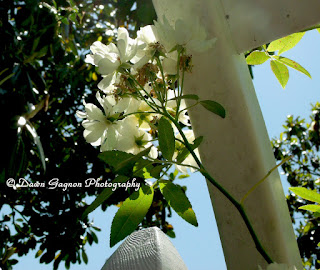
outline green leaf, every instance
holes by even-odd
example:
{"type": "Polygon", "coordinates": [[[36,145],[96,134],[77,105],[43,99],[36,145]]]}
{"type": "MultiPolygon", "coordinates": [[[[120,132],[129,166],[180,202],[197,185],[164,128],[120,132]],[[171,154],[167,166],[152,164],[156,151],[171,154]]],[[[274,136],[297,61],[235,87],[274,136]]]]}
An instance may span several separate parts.
{"type": "Polygon", "coordinates": [[[310,204],[309,204],[299,207],[299,209],[312,211],[313,212],[320,212],[320,205],[310,204]]]}
{"type": "Polygon", "coordinates": [[[278,80],[282,87],[282,88],[286,88],[285,87],[288,81],[289,77],[289,72],[287,67],[283,64],[277,61],[273,60],[271,61],[270,62],[271,68],[273,72],[278,80]]]}
{"type": "Polygon", "coordinates": [[[43,250],[39,249],[36,254],[35,257],[36,259],[37,257],[38,259],[39,255],[40,257],[43,252],[43,250]]]}
{"type": "Polygon", "coordinates": [[[100,232],[101,230],[101,228],[94,226],[92,226],[92,230],[93,229],[100,232]]]}
{"type": "Polygon", "coordinates": [[[285,57],[274,56],[275,59],[284,64],[304,74],[311,78],[311,77],[310,73],[299,64],[296,62],[292,60],[285,57]]]}
{"type": "Polygon", "coordinates": [[[180,186],[174,184],[170,181],[161,181],[160,180],[159,185],[161,192],[167,201],[168,203],[175,211],[180,216],[189,223],[195,226],[198,226],[196,216],[193,210],[190,202],[180,186]]]}
{"type": "Polygon", "coordinates": [[[96,234],[92,231],[91,230],[91,234],[93,238],[93,241],[96,243],[98,243],[98,238],[96,234]]]}
{"type": "Polygon", "coordinates": [[[10,74],[0,81],[0,86],[5,82],[15,75],[13,72],[12,74],[10,74]]]}
{"type": "Polygon", "coordinates": [[[174,231],[173,230],[169,230],[165,233],[171,238],[175,238],[176,236],[174,231]]]}
{"type": "MultiPolygon", "coordinates": [[[[119,161],[122,161],[131,160],[129,159],[135,156],[132,154],[120,151],[106,151],[99,154],[98,157],[100,159],[106,163],[111,167],[113,168],[116,173],[117,169],[115,169],[115,167],[119,167],[119,161]]],[[[134,161],[130,163],[126,163],[126,165],[122,167],[121,171],[119,173],[125,174],[132,171],[133,167],[135,162],[134,161]]]]}
{"type": "MultiPolygon", "coordinates": [[[[111,188],[105,188],[90,205],[87,207],[82,215],[82,219],[84,219],[87,215],[93,211],[99,206],[112,195],[113,192],[111,188]]],[[[113,183],[123,183],[128,181],[129,177],[121,175],[119,175],[114,179],[113,183]]]]}
{"type": "Polygon", "coordinates": [[[84,249],[82,249],[82,258],[85,264],[89,263],[88,262],[88,258],[86,252],[85,253],[84,249]]]}
{"type": "Polygon", "coordinates": [[[61,22],[66,25],[69,25],[69,22],[67,18],[66,17],[62,17],[64,18],[61,18],[61,22]]]}
{"type": "Polygon", "coordinates": [[[290,50],[291,49],[296,46],[301,39],[305,33],[306,32],[298,32],[300,33],[295,33],[290,35],[274,41],[270,43],[267,49],[268,53],[269,52],[279,51],[279,55],[286,51],[290,50]]]}
{"type": "Polygon", "coordinates": [[[218,103],[214,101],[210,100],[202,100],[204,101],[200,101],[200,103],[203,107],[217,115],[223,118],[225,118],[226,114],[225,109],[218,103]]]}
{"type": "Polygon", "coordinates": [[[144,159],[140,159],[142,160],[138,160],[135,165],[133,171],[133,175],[136,177],[140,177],[145,179],[152,178],[151,174],[150,176],[150,171],[153,169],[152,162],[148,160],[144,159]]]}
{"type": "Polygon", "coordinates": [[[193,94],[187,94],[189,95],[184,95],[180,96],[170,99],[171,100],[188,99],[195,100],[199,100],[199,97],[197,95],[193,94]]]}
{"type": "Polygon", "coordinates": [[[174,153],[175,147],[175,141],[174,132],[172,127],[169,121],[164,117],[162,117],[159,121],[158,129],[159,135],[159,146],[161,151],[163,155],[167,160],[171,160],[174,153]]]}
{"type": "Polygon", "coordinates": [[[258,65],[262,64],[267,61],[267,60],[271,58],[264,52],[258,51],[253,51],[248,55],[246,59],[247,63],[247,64],[252,65],[258,65]]]}
{"type": "Polygon", "coordinates": [[[151,147],[150,147],[135,155],[120,151],[106,151],[99,154],[98,157],[113,168],[115,173],[126,174],[132,172],[134,166],[137,161],[142,160],[142,157],[147,155],[150,151],[151,147]]]}
{"type": "Polygon", "coordinates": [[[148,186],[142,186],[138,192],[134,192],[130,197],[125,200],[120,208],[117,212],[113,220],[111,227],[110,243],[110,247],[112,247],[127,236],[133,232],[142,221],[149,209],[151,205],[153,198],[153,191],[152,187],[148,186]]]}
{"type": "Polygon", "coordinates": [[[317,28],[317,30],[320,34],[320,28],[317,28]]]}
{"type": "Polygon", "coordinates": [[[163,170],[163,169],[167,167],[166,165],[158,165],[154,167],[153,167],[150,172],[150,173],[153,178],[159,179],[160,178],[160,174],[163,170]]]}
{"type": "Polygon", "coordinates": [[[127,158],[128,159],[123,160],[120,162],[114,167],[116,171],[120,171],[122,169],[126,167],[130,164],[133,164],[140,160],[143,160],[142,157],[147,156],[149,153],[151,149],[151,146],[142,151],[137,154],[127,158]]]}
{"type": "MultiPolygon", "coordinates": [[[[182,163],[187,157],[190,153],[188,149],[185,146],[179,153],[176,159],[178,163],[182,163]]],[[[197,137],[191,145],[192,150],[194,150],[199,147],[199,146],[203,140],[203,136],[199,136],[201,137],[197,137]]]]}
{"type": "Polygon", "coordinates": [[[297,195],[303,198],[304,199],[308,200],[313,202],[320,203],[320,194],[313,190],[308,190],[307,188],[301,187],[290,187],[289,190],[293,192],[297,195]]]}

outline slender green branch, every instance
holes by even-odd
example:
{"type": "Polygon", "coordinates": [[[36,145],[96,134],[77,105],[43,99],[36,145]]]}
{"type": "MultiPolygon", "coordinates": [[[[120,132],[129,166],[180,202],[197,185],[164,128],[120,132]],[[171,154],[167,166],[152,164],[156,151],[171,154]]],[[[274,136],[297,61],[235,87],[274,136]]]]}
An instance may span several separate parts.
{"type": "Polygon", "coordinates": [[[240,203],[242,206],[244,202],[247,197],[261,184],[267,179],[270,174],[280,166],[286,162],[294,156],[289,156],[283,160],[277,165],[275,166],[270,170],[268,172],[265,176],[252,187],[249,190],[243,197],[240,201],[240,203]]]}
{"type": "Polygon", "coordinates": [[[179,131],[180,134],[185,142],[186,147],[194,158],[200,169],[201,174],[213,185],[234,205],[240,214],[243,219],[248,230],[253,240],[258,251],[269,264],[273,262],[273,261],[267,253],[260,242],[254,230],[244,209],[242,205],[226,190],[209,174],[193,150],[184,133],[179,124],[170,114],[166,115],[175,125],[179,131]]]}
{"type": "MultiPolygon", "coordinates": [[[[181,54],[180,50],[178,51],[177,64],[177,68],[176,66],[177,72],[177,84],[178,96],[181,96],[179,89],[180,89],[180,60],[179,62],[180,58],[180,54],[181,54]]],[[[178,98],[177,102],[176,115],[176,120],[178,120],[178,116],[180,104],[180,100],[178,98]]]]}
{"type": "Polygon", "coordinates": [[[161,114],[161,112],[134,112],[132,113],[124,114],[123,117],[124,118],[131,115],[140,114],[161,114]]]}
{"type": "Polygon", "coordinates": [[[180,166],[188,167],[193,169],[197,171],[199,171],[199,167],[194,166],[192,165],[180,163],[174,161],[170,161],[166,160],[166,161],[161,160],[161,161],[154,159],[152,159],[153,164],[154,163],[165,164],[163,163],[168,164],[174,165],[173,164],[180,166]]]}
{"type": "Polygon", "coordinates": [[[157,105],[150,94],[146,91],[142,85],[132,76],[130,72],[126,71],[126,73],[140,88],[151,100],[153,103],[153,105],[147,101],[148,100],[144,98],[138,89],[136,88],[138,90],[137,92],[139,96],[140,94],[140,98],[146,102],[149,106],[151,108],[155,111],[160,111],[156,108],[158,107],[157,105]],[[153,106],[154,104],[155,108],[153,106]]]}
{"type": "Polygon", "coordinates": [[[22,217],[28,224],[29,222],[22,213],[22,212],[17,209],[16,207],[12,206],[11,205],[12,209],[13,209],[20,214],[21,218],[22,217]]]}
{"type": "Polygon", "coordinates": [[[184,109],[183,109],[178,112],[178,116],[184,111],[189,110],[189,109],[194,107],[200,103],[201,102],[197,102],[194,104],[189,106],[184,109]]]}
{"type": "Polygon", "coordinates": [[[163,92],[164,90],[163,94],[162,99],[165,104],[164,106],[166,106],[167,100],[167,96],[166,81],[162,65],[160,60],[159,57],[156,57],[156,60],[158,65],[160,69],[161,74],[163,82],[163,92]]]}
{"type": "Polygon", "coordinates": [[[153,183],[152,187],[155,187],[158,183],[169,170],[170,170],[171,166],[169,166],[162,174],[159,178],[160,179],[158,179],[153,183]]]}

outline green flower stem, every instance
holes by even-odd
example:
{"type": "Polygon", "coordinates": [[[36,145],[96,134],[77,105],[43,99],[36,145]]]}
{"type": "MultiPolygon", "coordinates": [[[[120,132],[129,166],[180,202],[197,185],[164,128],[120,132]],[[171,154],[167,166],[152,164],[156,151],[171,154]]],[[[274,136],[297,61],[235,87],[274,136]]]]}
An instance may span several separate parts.
{"type": "Polygon", "coordinates": [[[160,60],[159,57],[156,57],[156,59],[158,66],[160,69],[161,74],[163,82],[163,90],[164,96],[162,96],[162,101],[165,102],[165,107],[167,103],[167,96],[166,81],[162,65],[160,60]]]}
{"type": "Polygon", "coordinates": [[[200,169],[201,174],[212,184],[234,205],[240,214],[243,219],[248,230],[255,244],[258,251],[269,264],[274,262],[273,261],[262,246],[254,230],[244,209],[242,205],[228,192],[209,174],[196,155],[186,137],[179,124],[171,115],[167,113],[166,116],[167,117],[174,123],[183,139],[186,147],[195,160],[198,165],[200,169]]]}
{"type": "Polygon", "coordinates": [[[149,107],[153,109],[153,110],[158,112],[160,110],[156,109],[158,107],[157,105],[150,94],[146,91],[142,85],[132,76],[130,72],[126,71],[126,74],[139,86],[141,90],[145,92],[146,95],[150,98],[153,103],[153,105],[144,98],[140,92],[139,89],[138,89],[135,87],[137,90],[138,95],[140,95],[141,100],[145,100],[145,101],[149,106],[149,107]],[[154,104],[155,108],[153,107],[154,104]]]}
{"type": "Polygon", "coordinates": [[[186,111],[193,107],[197,106],[200,102],[196,102],[196,103],[190,106],[185,108],[185,109],[179,111],[177,115],[178,118],[180,114],[184,111],[186,111]]]}
{"type": "Polygon", "coordinates": [[[199,168],[191,165],[180,163],[173,161],[164,161],[162,160],[160,161],[156,159],[152,159],[150,160],[154,163],[164,164],[168,164],[172,165],[174,164],[180,166],[188,167],[197,170],[195,171],[199,171],[199,168]]]}
{"type": "Polygon", "coordinates": [[[243,197],[240,202],[242,206],[247,197],[263,182],[267,179],[270,174],[280,166],[292,158],[294,156],[289,156],[283,160],[278,164],[275,166],[270,170],[269,170],[267,174],[251,188],[249,190],[243,197]]]}
{"type": "MultiPolygon", "coordinates": [[[[180,93],[180,57],[181,53],[179,49],[178,51],[177,64],[177,82],[178,96],[182,96],[182,93],[180,93]]],[[[179,99],[178,98],[177,102],[176,117],[177,122],[178,120],[178,116],[180,105],[181,100],[179,99]]]]}
{"type": "Polygon", "coordinates": [[[130,113],[123,115],[123,117],[119,119],[122,119],[126,117],[131,115],[142,114],[159,114],[159,112],[144,112],[140,111],[142,112],[136,112],[130,113]]]}
{"type": "Polygon", "coordinates": [[[158,179],[152,184],[152,188],[156,187],[161,179],[162,179],[163,176],[166,175],[169,170],[170,170],[171,166],[172,165],[168,166],[168,167],[162,174],[159,178],[160,179],[158,179]]]}

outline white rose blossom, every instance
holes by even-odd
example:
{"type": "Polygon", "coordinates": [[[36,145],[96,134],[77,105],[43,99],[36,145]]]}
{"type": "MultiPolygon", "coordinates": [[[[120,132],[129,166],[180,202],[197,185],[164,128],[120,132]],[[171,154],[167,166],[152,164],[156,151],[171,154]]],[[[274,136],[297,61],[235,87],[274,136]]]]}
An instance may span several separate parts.
{"type": "Polygon", "coordinates": [[[137,118],[130,116],[123,120],[124,123],[119,131],[121,135],[119,138],[117,150],[123,151],[128,153],[137,154],[142,151],[151,146],[151,149],[149,153],[150,157],[155,159],[158,155],[157,149],[153,146],[152,141],[151,143],[152,138],[150,134],[143,130],[138,128],[137,118]]]}
{"type": "Polygon", "coordinates": [[[153,57],[156,50],[159,45],[156,36],[156,30],[155,26],[151,25],[147,25],[147,26],[140,28],[140,29],[137,33],[137,52],[135,56],[133,57],[132,61],[134,64],[134,68],[137,69],[141,68],[144,64],[148,63],[149,60],[153,57]]]}
{"type": "Polygon", "coordinates": [[[135,111],[136,103],[133,98],[124,98],[116,101],[115,97],[111,95],[102,97],[97,92],[96,97],[97,99],[103,109],[103,113],[96,105],[89,103],[85,103],[85,112],[77,111],[77,116],[85,120],[81,123],[85,129],[83,134],[86,141],[94,146],[101,146],[100,149],[102,151],[117,149],[117,147],[120,135],[119,130],[125,128],[125,125],[129,123],[122,120],[117,120],[118,114],[121,113],[130,113],[131,111],[135,111]]]}
{"type": "MultiPolygon", "coordinates": [[[[183,53],[202,52],[212,47],[216,39],[207,39],[206,29],[200,25],[199,18],[189,22],[177,20],[174,25],[170,25],[165,16],[153,24],[139,29],[136,40],[130,38],[128,32],[125,28],[118,28],[117,45],[111,43],[107,45],[97,41],[90,48],[92,54],[86,55],[86,62],[96,66],[103,78],[97,87],[108,95],[101,97],[98,92],[96,97],[104,111],[92,103],[85,104],[85,112],[77,112],[78,117],[83,118],[84,136],[87,142],[95,146],[100,146],[100,151],[118,150],[136,154],[151,146],[149,157],[157,158],[158,154],[157,148],[152,143],[152,135],[157,121],[161,116],[157,110],[162,108],[165,102],[167,113],[175,117],[177,111],[176,89],[167,89],[166,97],[167,101],[162,101],[163,93],[158,96],[157,89],[153,89],[154,84],[166,80],[168,75],[175,75],[177,71],[178,51],[171,49],[184,47],[183,53]],[[157,66],[156,56],[161,61],[165,75],[160,72],[161,68],[157,66]],[[156,54],[157,50],[161,54],[156,54]],[[131,85],[136,83],[136,87],[131,85]],[[121,97],[124,92],[125,97],[121,97]],[[157,97],[162,97],[160,101],[157,97]]],[[[190,127],[190,121],[185,109],[187,108],[183,99],[179,103],[179,111],[184,110],[179,114],[178,121],[190,127]]],[[[189,154],[182,164],[197,167],[196,161],[189,154]]],[[[194,136],[191,130],[184,131],[189,142],[194,142],[194,136]]],[[[182,172],[187,173],[187,166],[176,166],[182,172]]],[[[173,126],[177,139],[182,140],[177,128],[173,126]]],[[[175,153],[174,158],[178,155],[178,148],[175,153]]],[[[184,146],[177,141],[176,145],[184,146]]],[[[199,156],[197,148],[194,152],[199,156]]]]}
{"type": "Polygon", "coordinates": [[[164,46],[165,50],[169,53],[176,45],[180,45],[185,47],[187,51],[187,54],[197,52],[201,53],[213,47],[214,43],[215,43],[217,38],[207,39],[207,34],[206,30],[200,22],[199,18],[195,18],[187,21],[178,19],[173,27],[164,15],[160,20],[154,22],[156,31],[155,32],[157,40],[164,46]]]}
{"type": "Polygon", "coordinates": [[[114,76],[119,67],[128,63],[135,55],[137,51],[137,45],[136,40],[130,39],[128,32],[125,28],[120,27],[118,30],[117,42],[117,46],[113,43],[106,45],[98,41],[94,42],[90,49],[92,53],[86,56],[86,62],[94,65],[98,67],[99,73],[105,78],[97,85],[102,91],[106,91],[110,85],[115,80],[114,76]]]}

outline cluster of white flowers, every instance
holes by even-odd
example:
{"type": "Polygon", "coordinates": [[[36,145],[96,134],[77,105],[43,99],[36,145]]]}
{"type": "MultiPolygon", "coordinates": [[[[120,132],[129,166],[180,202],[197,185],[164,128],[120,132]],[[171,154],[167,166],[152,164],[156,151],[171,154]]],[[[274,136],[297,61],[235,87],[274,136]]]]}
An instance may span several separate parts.
{"type": "MultiPolygon", "coordinates": [[[[149,157],[156,159],[158,155],[157,146],[153,143],[157,133],[157,122],[161,116],[161,112],[163,108],[185,126],[190,126],[189,118],[186,113],[184,100],[176,98],[181,94],[176,83],[181,80],[177,74],[181,70],[190,70],[190,54],[194,52],[202,52],[213,46],[215,39],[207,39],[206,32],[197,20],[191,25],[179,20],[172,26],[164,16],[153,25],[142,27],[137,33],[137,39],[130,38],[127,29],[119,27],[117,34],[117,44],[111,43],[106,45],[97,40],[90,48],[92,54],[86,55],[86,62],[96,66],[103,78],[97,86],[104,94],[97,93],[96,97],[101,108],[91,103],[84,103],[85,111],[78,111],[77,116],[83,119],[84,135],[86,141],[94,146],[100,146],[100,151],[117,150],[135,154],[151,146],[149,157]]],[[[188,165],[197,166],[194,160],[190,155],[184,162],[188,165]]],[[[190,129],[184,132],[192,144],[194,136],[190,129]]],[[[178,166],[179,170],[185,172],[186,168],[178,166]]],[[[178,146],[174,158],[178,155],[178,146]]],[[[181,140],[181,136],[176,137],[181,140]]]]}

